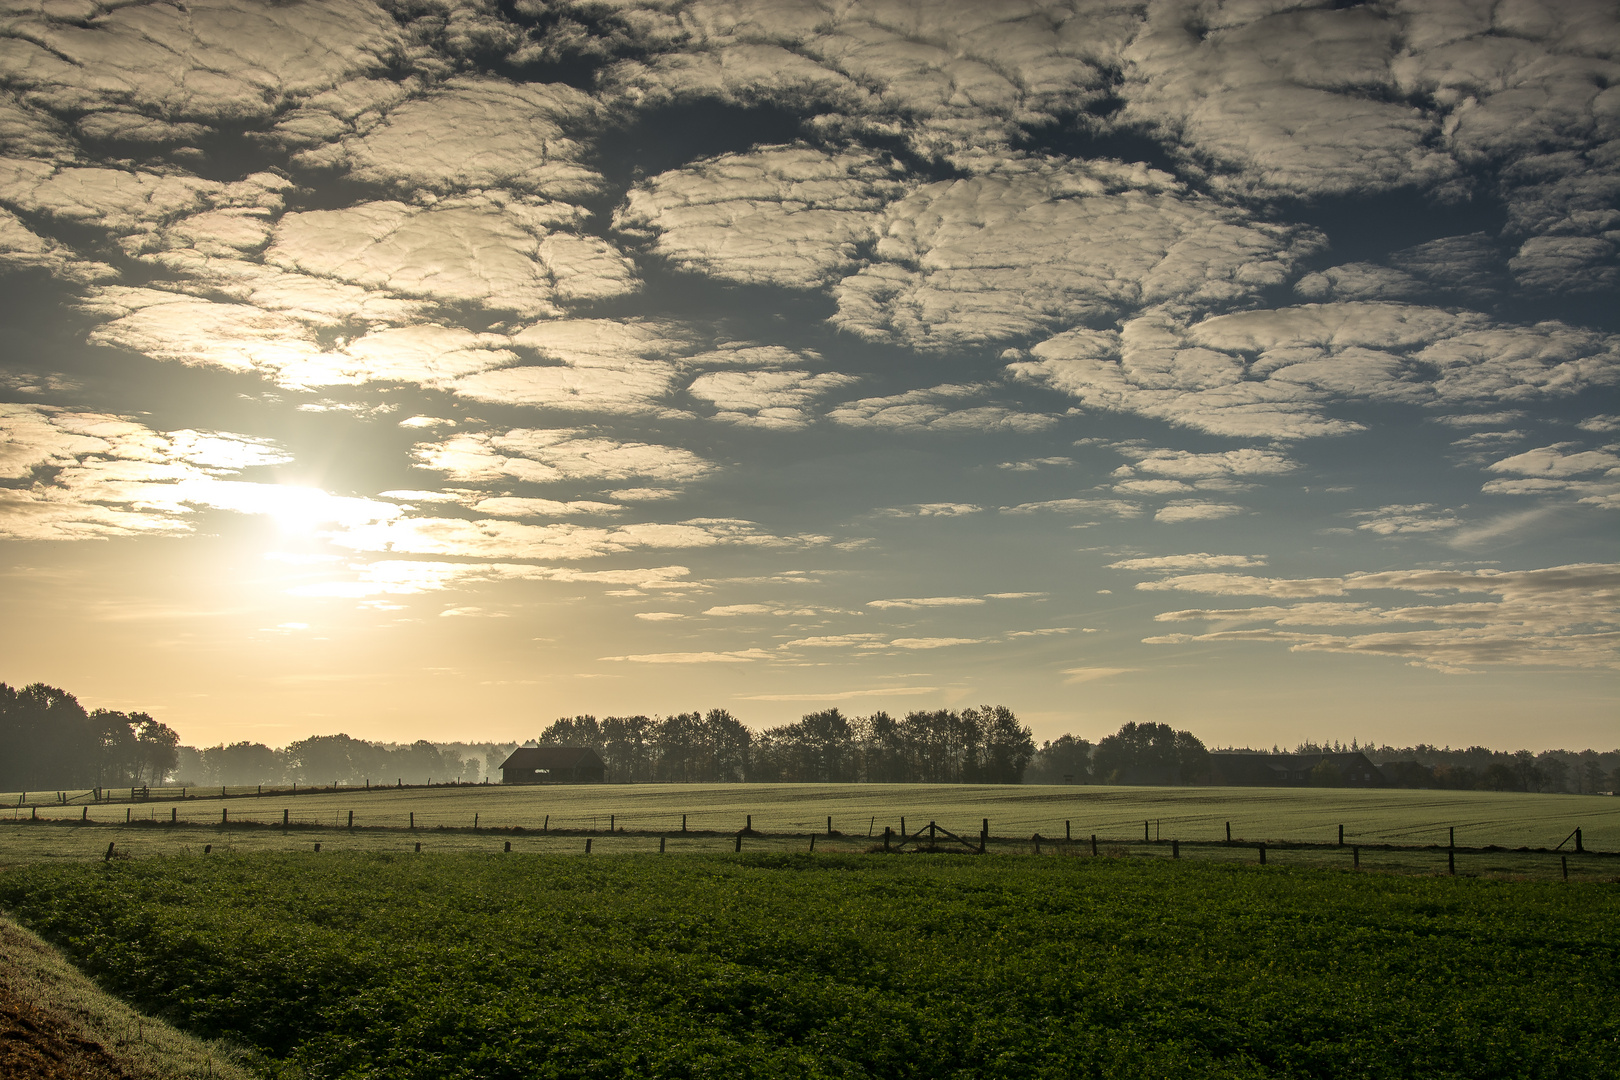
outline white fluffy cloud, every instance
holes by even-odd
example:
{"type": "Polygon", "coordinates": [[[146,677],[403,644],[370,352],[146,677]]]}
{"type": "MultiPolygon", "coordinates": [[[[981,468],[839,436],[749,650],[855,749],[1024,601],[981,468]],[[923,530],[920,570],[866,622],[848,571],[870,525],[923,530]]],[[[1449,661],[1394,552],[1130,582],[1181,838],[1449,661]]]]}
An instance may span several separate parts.
{"type": "Polygon", "coordinates": [[[808,407],[818,398],[859,381],[856,377],[842,374],[776,370],[772,371],[723,371],[706,373],[695,379],[688,388],[689,394],[712,405],[718,410],[714,419],[753,427],[787,429],[805,427],[814,418],[808,407]]]}
{"type": "Polygon", "coordinates": [[[1235,304],[1287,279],[1293,265],[1319,242],[1311,231],[1261,224],[1236,211],[1190,197],[1168,176],[1145,168],[1102,163],[1012,167],[1008,173],[930,184],[888,207],[875,250],[877,261],[838,285],[836,325],[866,338],[900,342],[918,350],[939,350],[1029,338],[1097,320],[1111,319],[1145,305],[1168,304],[1198,310],[1235,304]]]}
{"type": "Polygon", "coordinates": [[[1620,564],[1577,564],[1537,570],[1424,570],[1353,574],[1345,577],[1296,580],[1252,578],[1223,574],[1189,575],[1163,582],[1141,583],[1138,588],[1308,599],[1302,603],[1247,608],[1175,610],[1156,617],[1165,622],[1207,621],[1222,627],[1202,634],[1167,634],[1144,639],[1151,644],[1270,642],[1285,644],[1293,651],[1332,652],[1399,657],[1417,665],[1453,671],[1498,665],[1620,668],[1620,626],[1616,626],[1616,600],[1620,600],[1620,564]],[[1382,606],[1366,602],[1322,602],[1309,599],[1385,591],[1418,593],[1435,598],[1430,603],[1382,606]],[[1346,627],[1375,627],[1357,634],[1282,627],[1346,627]]]}
{"type": "Polygon", "coordinates": [[[714,466],[689,451],[674,447],[593,437],[577,429],[515,429],[502,433],[461,433],[436,442],[418,444],[414,453],[420,466],[443,473],[457,483],[514,480],[536,483],[581,482],[608,484],[643,478],[663,483],[686,483],[708,474],[714,466]]]}
{"type": "Polygon", "coordinates": [[[239,434],[185,430],[161,432],[121,416],[29,405],[0,404],[0,476],[27,484],[0,488],[0,534],[14,539],[65,540],[187,533],[193,529],[191,517],[202,508],[271,516],[290,526],[305,528],[328,524],[352,528],[401,516],[401,510],[391,503],[329,494],[318,489],[229,479],[247,469],[290,461],[289,454],[271,442],[239,434]]]}
{"type": "MultiPolygon", "coordinates": [[[[442,194],[458,190],[496,187],[535,194],[550,199],[574,199],[598,193],[603,178],[581,162],[582,148],[564,134],[563,124],[581,125],[600,108],[589,95],[562,84],[519,84],[491,78],[455,78],[428,93],[388,108],[367,130],[349,135],[336,144],[305,151],[297,160],[305,166],[342,166],[356,179],[412,191],[427,190],[442,194]]],[[[324,123],[342,131],[346,101],[334,94],[310,101],[301,114],[285,119],[279,126],[312,132],[324,123]]]]}
{"type": "Polygon", "coordinates": [[[1090,407],[1138,414],[1222,435],[1296,439],[1358,430],[1360,423],[1327,416],[1328,406],[1335,401],[1382,401],[1458,409],[1566,396],[1620,382],[1620,339],[1555,323],[1527,327],[1497,324],[1482,315],[1395,304],[1347,303],[1260,310],[1213,317],[1187,326],[1157,315],[1127,321],[1119,332],[1076,329],[1032,347],[1033,360],[1011,363],[1011,374],[1069,393],[1090,407]]]}
{"type": "Polygon", "coordinates": [[[623,295],[636,287],[634,271],[627,259],[602,241],[568,231],[578,226],[581,212],[564,205],[485,196],[422,208],[391,201],[368,203],[348,208],[288,214],[279,221],[265,258],[272,265],[399,295],[453,303],[470,303],[529,316],[558,314],[558,305],[623,295]]]}
{"type": "Polygon", "coordinates": [[[1054,416],[996,405],[955,407],[954,403],[982,395],[985,391],[980,387],[947,384],[927,389],[912,390],[901,394],[862,399],[841,404],[827,414],[829,419],[840,425],[901,431],[978,432],[998,431],[1029,432],[1044,430],[1057,422],[1054,416]]]}
{"type": "Polygon", "coordinates": [[[743,283],[806,288],[820,287],[857,268],[856,247],[873,239],[882,208],[906,190],[896,166],[868,152],[827,153],[810,148],[778,146],[744,154],[728,155],[657,176],[631,192],[628,202],[615,218],[616,229],[649,238],[653,251],[677,267],[743,283]]]}

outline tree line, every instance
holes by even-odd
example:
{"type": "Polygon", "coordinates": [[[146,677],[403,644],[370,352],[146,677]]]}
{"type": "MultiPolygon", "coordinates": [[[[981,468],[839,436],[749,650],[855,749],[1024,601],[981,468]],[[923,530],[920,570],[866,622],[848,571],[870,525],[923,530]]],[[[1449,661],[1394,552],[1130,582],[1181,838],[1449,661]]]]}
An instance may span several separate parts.
{"type": "MultiPolygon", "coordinates": [[[[805,714],[796,722],[754,731],[724,708],[660,716],[561,717],[526,744],[591,747],[604,757],[610,782],[793,782],[1123,784],[1197,784],[1211,781],[1210,752],[1194,733],[1158,723],[1130,723],[1096,742],[1069,733],[1036,746],[1029,731],[1005,705],[849,716],[835,708],[805,714]]],[[[0,683],[0,790],[189,784],[384,784],[499,780],[498,768],[517,742],[383,743],[338,734],[310,736],[278,749],[250,740],[199,748],[181,745],[175,732],[145,713],[86,709],[68,692],[38,683],[19,689],[0,683]]],[[[1306,741],[1289,752],[1300,755],[1362,751],[1393,787],[1588,792],[1620,790],[1620,751],[1502,752],[1480,747],[1374,746],[1306,741]]],[[[1312,772],[1312,782],[1331,787],[1340,782],[1333,768],[1312,772]]]]}
{"type": "Polygon", "coordinates": [[[833,782],[1020,783],[1036,751],[1030,730],[1004,705],[975,708],[913,711],[898,719],[883,711],[866,716],[846,716],[837,708],[805,714],[799,721],[754,732],[725,709],[680,713],[657,719],[641,716],[596,718],[590,715],[560,718],[541,732],[534,744],[589,747],[602,755],[611,782],[833,782]]]}
{"type": "Polygon", "coordinates": [[[39,683],[18,689],[0,682],[0,790],[20,791],[63,787],[118,787],[162,784],[178,764],[177,733],[145,713],[97,709],[87,712],[71,693],[39,683]]]}

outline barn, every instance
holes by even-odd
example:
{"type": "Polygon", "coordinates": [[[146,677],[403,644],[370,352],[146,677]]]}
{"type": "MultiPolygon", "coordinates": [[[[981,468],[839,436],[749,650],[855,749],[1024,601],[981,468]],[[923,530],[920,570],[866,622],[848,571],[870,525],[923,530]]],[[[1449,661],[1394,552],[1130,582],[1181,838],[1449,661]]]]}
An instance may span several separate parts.
{"type": "Polygon", "coordinates": [[[1380,770],[1360,752],[1323,752],[1303,754],[1277,754],[1226,752],[1211,752],[1208,758],[1210,782],[1217,785],[1248,786],[1306,786],[1383,787],[1386,782],[1380,770]]]}
{"type": "Polygon", "coordinates": [[[519,747],[500,766],[503,784],[594,783],[603,783],[606,779],[606,763],[595,750],[587,747],[542,746],[538,747],[519,747]]]}

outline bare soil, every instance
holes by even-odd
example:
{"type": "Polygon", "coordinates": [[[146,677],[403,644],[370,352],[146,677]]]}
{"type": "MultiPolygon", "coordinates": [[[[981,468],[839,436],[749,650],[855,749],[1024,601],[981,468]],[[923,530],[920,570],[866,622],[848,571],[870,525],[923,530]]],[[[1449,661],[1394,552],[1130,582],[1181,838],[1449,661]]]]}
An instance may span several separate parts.
{"type": "Polygon", "coordinates": [[[49,1012],[16,996],[9,987],[0,983],[0,1079],[14,1080],[145,1080],[153,1074],[125,1062],[79,1029],[70,1016],[49,1012]]]}

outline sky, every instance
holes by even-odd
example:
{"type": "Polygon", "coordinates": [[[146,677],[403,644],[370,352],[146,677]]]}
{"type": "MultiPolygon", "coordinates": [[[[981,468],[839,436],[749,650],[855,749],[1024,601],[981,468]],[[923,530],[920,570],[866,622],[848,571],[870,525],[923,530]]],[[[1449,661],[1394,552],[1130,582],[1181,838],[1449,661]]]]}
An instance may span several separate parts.
{"type": "Polygon", "coordinates": [[[1374,3],[671,0],[3,2],[0,38],[0,681],[61,685],[88,706],[147,710],[195,746],[333,733],[385,740],[527,739],[555,717],[727,709],[757,729],[833,706],[853,715],[1004,703],[1042,738],[1107,735],[1126,721],[1168,722],[1223,747],[1331,740],[1572,749],[1620,744],[1620,12],[1612,2],[1425,0],[1374,3]]]}

